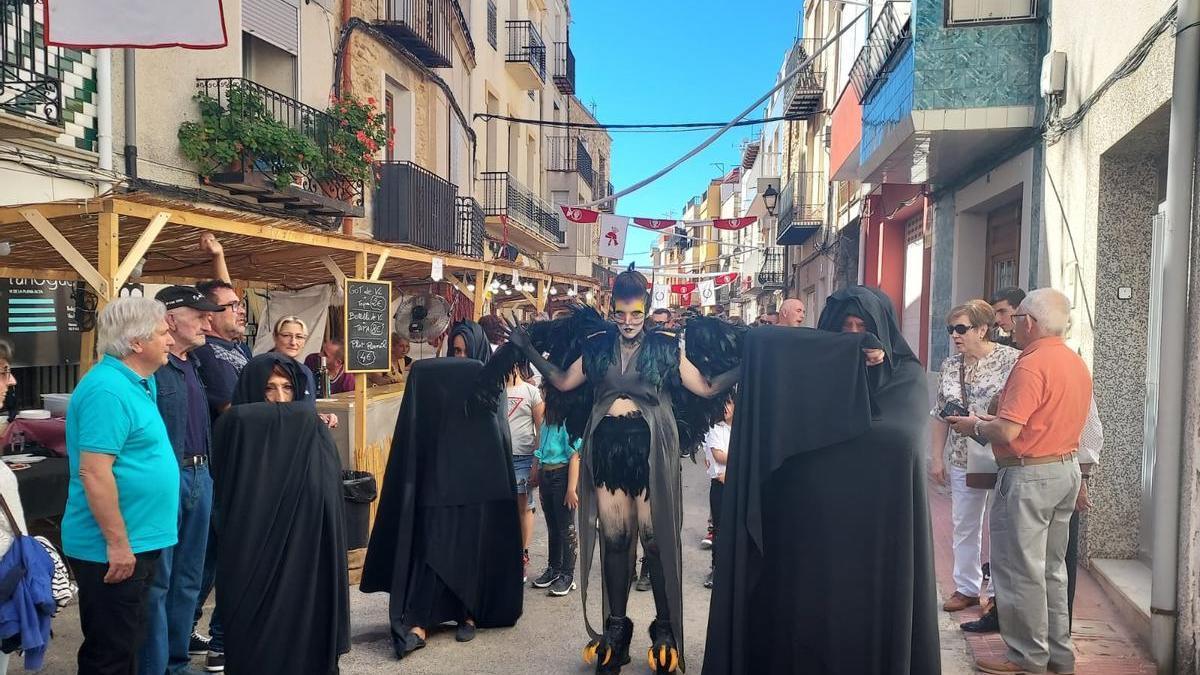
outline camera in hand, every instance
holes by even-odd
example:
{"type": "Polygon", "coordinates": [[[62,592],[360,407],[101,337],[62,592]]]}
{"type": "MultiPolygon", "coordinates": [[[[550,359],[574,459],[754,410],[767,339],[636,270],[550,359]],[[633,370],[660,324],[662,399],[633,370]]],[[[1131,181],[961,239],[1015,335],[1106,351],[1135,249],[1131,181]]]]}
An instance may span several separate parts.
{"type": "MultiPolygon", "coordinates": [[[[961,404],[955,401],[948,401],[938,415],[944,419],[948,417],[969,417],[972,413],[961,404]]],[[[982,445],[987,445],[989,442],[985,437],[974,435],[968,435],[967,437],[982,445]]]]}

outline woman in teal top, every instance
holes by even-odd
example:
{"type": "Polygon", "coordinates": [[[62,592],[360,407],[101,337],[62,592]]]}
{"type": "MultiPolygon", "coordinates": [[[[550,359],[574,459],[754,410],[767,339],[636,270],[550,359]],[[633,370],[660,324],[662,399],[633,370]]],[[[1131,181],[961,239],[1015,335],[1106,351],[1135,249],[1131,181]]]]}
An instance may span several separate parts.
{"type": "Polygon", "coordinates": [[[536,588],[549,588],[548,594],[555,596],[566,596],[575,588],[574,577],[576,554],[575,510],[578,505],[579,451],[581,439],[572,444],[564,424],[547,422],[541,427],[540,446],[536,451],[531,480],[539,491],[548,534],[548,564],[546,570],[531,584],[536,588]]]}

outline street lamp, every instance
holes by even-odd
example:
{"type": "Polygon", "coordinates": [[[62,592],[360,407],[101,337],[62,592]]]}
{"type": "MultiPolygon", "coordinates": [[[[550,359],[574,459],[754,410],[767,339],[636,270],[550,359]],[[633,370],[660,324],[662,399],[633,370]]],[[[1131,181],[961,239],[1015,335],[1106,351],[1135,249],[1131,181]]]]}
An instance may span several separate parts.
{"type": "Polygon", "coordinates": [[[768,185],[762,195],[764,205],[769,216],[774,216],[775,215],[779,194],[773,185],[768,185]]]}

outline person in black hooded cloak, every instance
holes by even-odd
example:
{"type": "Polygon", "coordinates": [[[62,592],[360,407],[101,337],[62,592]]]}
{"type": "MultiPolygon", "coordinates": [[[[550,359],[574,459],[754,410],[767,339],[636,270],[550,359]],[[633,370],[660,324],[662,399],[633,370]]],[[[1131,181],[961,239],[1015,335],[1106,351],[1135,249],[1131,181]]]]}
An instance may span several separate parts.
{"type": "Polygon", "coordinates": [[[891,301],[877,290],[858,286],[839,291],[829,298],[816,329],[757,327],[747,337],[726,482],[704,666],[705,675],[749,673],[847,675],[937,675],[941,671],[931,533],[922,461],[928,397],[923,368],[899,331],[891,301]]]}
{"type": "Polygon", "coordinates": [[[338,656],[349,651],[349,598],[340,459],[327,427],[313,412],[313,401],[305,400],[306,380],[299,363],[283,354],[269,353],[251,359],[240,374],[230,409],[218,419],[214,429],[211,468],[215,488],[214,527],[222,543],[216,574],[216,591],[225,629],[225,670],[232,675],[328,675],[338,673],[338,656]]]}
{"type": "Polygon", "coordinates": [[[450,353],[468,357],[415,361],[409,373],[381,493],[378,512],[366,555],[360,586],[363,592],[390,592],[389,616],[393,646],[398,659],[426,645],[427,630],[450,621],[458,623],[456,639],[462,643],[475,637],[475,628],[512,627],[522,614],[523,596],[521,542],[507,422],[497,409],[486,415],[468,415],[467,406],[490,348],[477,323],[460,321],[450,333],[450,353]]]}

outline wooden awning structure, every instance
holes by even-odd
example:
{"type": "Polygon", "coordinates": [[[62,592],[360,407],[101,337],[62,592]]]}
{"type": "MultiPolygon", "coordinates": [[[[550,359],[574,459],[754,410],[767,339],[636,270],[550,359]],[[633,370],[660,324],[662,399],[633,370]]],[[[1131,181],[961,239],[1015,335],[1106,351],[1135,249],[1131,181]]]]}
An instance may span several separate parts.
{"type": "Polygon", "coordinates": [[[555,274],[518,266],[503,260],[477,260],[327,231],[303,222],[168,198],[146,192],[131,192],[93,200],[73,200],[0,207],[0,240],[10,242],[12,253],[0,261],[0,277],[85,280],[103,303],[112,298],[144,258],[143,272],[137,280],[149,283],[191,283],[212,276],[211,259],[197,248],[201,231],[218,234],[234,284],[252,288],[298,288],[339,281],[345,276],[410,281],[429,278],[433,257],[443,259],[445,280],[475,300],[477,317],[482,310],[485,290],[495,274],[511,275],[515,268],[522,278],[537,281],[537,291],[527,297],[540,309],[545,307],[550,284],[572,284],[584,288],[596,288],[597,280],[577,275],[555,274]],[[476,286],[469,292],[466,286],[468,280],[476,286]]]}

